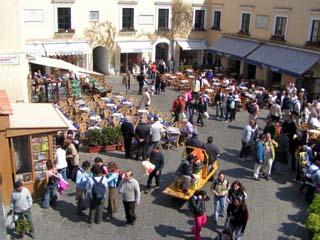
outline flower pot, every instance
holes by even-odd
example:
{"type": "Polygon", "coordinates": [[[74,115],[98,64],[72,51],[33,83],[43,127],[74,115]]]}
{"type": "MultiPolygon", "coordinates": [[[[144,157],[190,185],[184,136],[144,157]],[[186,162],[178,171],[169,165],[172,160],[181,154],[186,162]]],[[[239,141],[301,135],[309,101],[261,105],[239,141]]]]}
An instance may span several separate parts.
{"type": "Polygon", "coordinates": [[[101,146],[95,146],[91,147],[87,146],[89,147],[86,149],[88,149],[88,153],[97,153],[101,150],[101,146]]]}
{"type": "Polygon", "coordinates": [[[123,152],[125,151],[124,146],[122,143],[119,143],[117,146],[117,150],[123,152]]]}
{"type": "Polygon", "coordinates": [[[117,145],[108,145],[104,147],[104,149],[106,152],[110,151],[108,152],[112,151],[116,151],[116,149],[117,145]]]}

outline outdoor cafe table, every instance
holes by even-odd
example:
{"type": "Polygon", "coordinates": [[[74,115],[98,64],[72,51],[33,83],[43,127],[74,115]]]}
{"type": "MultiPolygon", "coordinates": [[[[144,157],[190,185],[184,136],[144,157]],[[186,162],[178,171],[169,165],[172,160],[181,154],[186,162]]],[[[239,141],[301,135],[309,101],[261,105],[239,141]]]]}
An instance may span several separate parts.
{"type": "Polygon", "coordinates": [[[85,106],[84,107],[80,107],[79,110],[86,112],[90,112],[90,108],[85,106]]]}
{"type": "Polygon", "coordinates": [[[111,116],[115,118],[119,118],[120,119],[124,118],[124,115],[121,113],[113,113],[111,116]]]}
{"type": "Polygon", "coordinates": [[[184,84],[189,83],[189,81],[187,80],[181,80],[180,82],[184,84]]]}
{"type": "Polygon", "coordinates": [[[117,105],[114,104],[112,103],[108,103],[107,102],[106,107],[113,108],[117,105]]]}

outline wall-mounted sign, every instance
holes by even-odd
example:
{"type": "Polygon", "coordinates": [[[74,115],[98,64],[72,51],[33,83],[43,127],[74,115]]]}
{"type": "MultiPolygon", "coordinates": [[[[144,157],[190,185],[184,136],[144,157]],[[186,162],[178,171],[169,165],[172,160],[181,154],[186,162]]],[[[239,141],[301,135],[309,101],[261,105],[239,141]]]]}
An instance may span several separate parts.
{"type": "Polygon", "coordinates": [[[19,64],[19,55],[13,54],[0,54],[0,65],[6,65],[4,64],[12,65],[19,64]]]}
{"type": "Polygon", "coordinates": [[[139,25],[153,25],[154,23],[154,16],[152,15],[139,15],[138,21],[139,23],[139,25]]]}
{"type": "Polygon", "coordinates": [[[43,10],[41,9],[24,9],[24,22],[43,22],[43,10]]]}

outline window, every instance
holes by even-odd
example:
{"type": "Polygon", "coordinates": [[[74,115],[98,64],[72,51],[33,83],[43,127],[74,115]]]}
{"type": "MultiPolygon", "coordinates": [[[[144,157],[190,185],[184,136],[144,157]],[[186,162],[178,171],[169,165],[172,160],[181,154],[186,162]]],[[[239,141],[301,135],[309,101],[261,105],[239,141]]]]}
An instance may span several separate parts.
{"type": "Polygon", "coordinates": [[[57,8],[57,12],[58,28],[58,32],[62,30],[63,31],[72,29],[71,28],[71,8],[57,8]]]}
{"type": "Polygon", "coordinates": [[[250,22],[250,20],[251,14],[247,13],[243,13],[242,16],[241,27],[240,32],[242,33],[249,34],[250,22]]]}
{"type": "Polygon", "coordinates": [[[269,16],[263,15],[257,15],[256,18],[256,28],[259,29],[263,29],[267,30],[268,29],[269,21],[269,16]]]}
{"type": "Polygon", "coordinates": [[[129,31],[133,31],[134,29],[134,8],[122,8],[122,30],[129,31]]]}
{"type": "Polygon", "coordinates": [[[313,43],[320,44],[320,20],[313,20],[312,23],[311,34],[310,38],[310,42],[313,43]]]}
{"type": "Polygon", "coordinates": [[[99,11],[90,11],[89,14],[89,21],[97,21],[98,23],[99,19],[99,11]]]}
{"type": "Polygon", "coordinates": [[[26,182],[32,180],[32,165],[30,149],[30,145],[29,136],[18,136],[20,137],[16,137],[12,138],[13,147],[14,151],[14,155],[16,170],[16,180],[22,180],[26,182]]]}
{"type": "Polygon", "coordinates": [[[158,30],[168,29],[169,27],[169,9],[159,9],[158,12],[158,30]]]}
{"type": "Polygon", "coordinates": [[[198,30],[204,30],[205,16],[205,10],[195,10],[194,15],[195,13],[194,18],[194,30],[200,31],[198,30]]]}
{"type": "Polygon", "coordinates": [[[285,38],[286,28],[287,22],[287,18],[285,17],[281,17],[277,16],[276,18],[274,34],[274,38],[281,40],[284,40],[285,38]]]}
{"type": "Polygon", "coordinates": [[[213,25],[212,29],[219,30],[220,30],[221,16],[221,11],[214,11],[214,14],[213,25]]]}

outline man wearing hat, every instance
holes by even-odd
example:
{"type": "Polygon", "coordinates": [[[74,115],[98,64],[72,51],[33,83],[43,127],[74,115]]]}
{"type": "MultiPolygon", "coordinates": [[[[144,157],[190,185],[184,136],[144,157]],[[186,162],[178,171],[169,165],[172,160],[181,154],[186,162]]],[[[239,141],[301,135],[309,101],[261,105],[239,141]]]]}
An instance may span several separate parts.
{"type": "Polygon", "coordinates": [[[15,182],[14,186],[14,190],[11,195],[11,208],[15,214],[19,214],[24,215],[27,219],[27,220],[31,225],[31,230],[29,234],[32,239],[34,239],[34,229],[31,216],[31,207],[33,202],[31,194],[29,190],[23,186],[22,182],[20,180],[15,182]]]}
{"type": "Polygon", "coordinates": [[[186,159],[182,161],[176,172],[176,176],[175,185],[177,188],[182,189],[183,193],[187,195],[191,195],[190,194],[188,191],[189,188],[191,184],[191,182],[194,178],[193,174],[192,173],[192,165],[195,159],[196,158],[192,155],[188,155],[186,159]]]}

